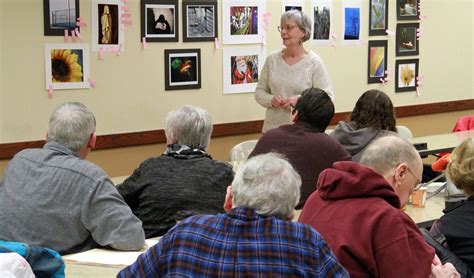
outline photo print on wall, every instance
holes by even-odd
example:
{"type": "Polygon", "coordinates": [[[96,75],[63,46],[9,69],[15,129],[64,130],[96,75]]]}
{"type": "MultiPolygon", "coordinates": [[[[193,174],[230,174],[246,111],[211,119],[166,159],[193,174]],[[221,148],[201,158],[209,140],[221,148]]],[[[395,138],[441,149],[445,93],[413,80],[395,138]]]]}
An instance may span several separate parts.
{"type": "Polygon", "coordinates": [[[360,45],[361,17],[361,3],[358,1],[352,1],[344,0],[342,8],[343,16],[342,18],[343,22],[343,45],[360,45]]]}
{"type": "Polygon", "coordinates": [[[178,0],[141,0],[141,37],[140,42],[144,37],[147,42],[179,42],[178,21],[178,0]]]}
{"type": "Polygon", "coordinates": [[[419,10],[419,1],[421,0],[397,0],[397,20],[418,20],[420,15],[419,10]]]}
{"type": "Polygon", "coordinates": [[[282,14],[287,11],[295,9],[301,11],[303,11],[304,4],[304,0],[282,0],[282,14]]]}
{"type": "Polygon", "coordinates": [[[395,66],[396,73],[395,92],[399,92],[416,91],[417,84],[417,80],[419,69],[419,59],[405,59],[403,60],[396,60],[396,68],[395,66]]]}
{"type": "Polygon", "coordinates": [[[70,31],[80,27],[76,27],[76,21],[79,16],[79,0],[43,0],[44,20],[44,36],[65,36],[65,30],[68,30],[70,36],[72,32],[70,31]]]}
{"type": "Polygon", "coordinates": [[[397,24],[396,35],[396,56],[410,56],[419,54],[419,41],[417,35],[417,31],[419,28],[419,23],[401,23],[397,24]]]}
{"type": "Polygon", "coordinates": [[[165,49],[165,90],[173,90],[196,89],[201,88],[201,62],[200,49],[165,49]]]}
{"type": "Polygon", "coordinates": [[[184,0],[182,4],[183,16],[183,42],[206,41],[214,41],[214,39],[218,37],[218,20],[217,1],[206,1],[184,0]]]}
{"type": "Polygon", "coordinates": [[[381,79],[384,79],[387,75],[386,76],[387,64],[387,40],[373,40],[368,42],[368,84],[375,83],[381,83],[381,79]]]}
{"type": "Polygon", "coordinates": [[[223,0],[222,8],[223,10],[222,14],[223,28],[223,44],[240,44],[263,43],[265,31],[262,25],[262,18],[265,11],[265,0],[256,0],[252,1],[248,0],[223,0]]]}
{"type": "Polygon", "coordinates": [[[388,28],[388,0],[370,0],[370,4],[369,9],[370,10],[369,17],[369,36],[382,35],[387,35],[386,31],[388,28]]]}
{"type": "Polygon", "coordinates": [[[312,29],[312,37],[311,37],[313,44],[320,45],[330,45],[330,37],[332,30],[332,18],[333,4],[332,0],[312,0],[312,4],[311,8],[312,14],[312,20],[313,24],[312,29]]]}
{"type": "Polygon", "coordinates": [[[120,0],[92,0],[92,51],[100,51],[98,49],[115,51],[120,48],[120,52],[124,50],[124,32],[122,29],[120,20],[122,12],[121,8],[122,4],[120,0]]]}
{"type": "Polygon", "coordinates": [[[240,48],[224,48],[223,57],[223,74],[224,94],[254,92],[258,83],[261,70],[265,60],[265,50],[261,47],[242,47],[240,48]]]}

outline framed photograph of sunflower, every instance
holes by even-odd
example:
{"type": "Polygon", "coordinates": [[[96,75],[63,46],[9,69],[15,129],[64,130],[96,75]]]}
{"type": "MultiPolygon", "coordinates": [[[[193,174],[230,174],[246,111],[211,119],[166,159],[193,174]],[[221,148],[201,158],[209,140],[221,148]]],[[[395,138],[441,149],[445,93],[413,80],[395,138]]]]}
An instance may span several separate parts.
{"type": "Polygon", "coordinates": [[[165,90],[201,89],[201,56],[200,49],[165,49],[165,90]]]}
{"type": "Polygon", "coordinates": [[[79,0],[43,0],[44,20],[44,36],[64,36],[65,30],[69,30],[69,35],[71,35],[71,30],[75,30],[73,29],[76,28],[76,22],[79,15],[79,0]]]}
{"type": "Polygon", "coordinates": [[[419,23],[401,23],[397,24],[396,35],[396,56],[406,56],[419,55],[419,42],[417,34],[419,27],[419,23]]]}
{"type": "Polygon", "coordinates": [[[396,60],[395,78],[395,92],[399,92],[416,91],[417,84],[417,80],[419,69],[419,59],[406,59],[402,60],[396,60]]]}
{"type": "Polygon", "coordinates": [[[384,79],[387,75],[386,76],[387,66],[387,59],[388,61],[387,52],[387,40],[373,40],[368,43],[368,84],[375,83],[382,83],[381,79],[384,79]]]}
{"type": "Polygon", "coordinates": [[[89,63],[89,48],[88,44],[45,44],[45,55],[46,89],[47,91],[51,86],[53,90],[62,89],[74,89],[89,88],[90,86],[88,79],[90,78],[89,63]]]}

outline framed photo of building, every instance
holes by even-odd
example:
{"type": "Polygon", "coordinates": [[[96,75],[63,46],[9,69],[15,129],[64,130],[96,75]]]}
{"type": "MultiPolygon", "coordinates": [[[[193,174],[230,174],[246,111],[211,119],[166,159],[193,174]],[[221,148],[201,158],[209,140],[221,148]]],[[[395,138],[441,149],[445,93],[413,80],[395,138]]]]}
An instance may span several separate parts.
{"type": "Polygon", "coordinates": [[[260,73],[266,58],[264,48],[260,47],[240,47],[238,48],[224,48],[223,57],[223,87],[224,94],[254,92],[260,77],[260,73]]]}
{"type": "Polygon", "coordinates": [[[140,42],[144,37],[147,42],[179,42],[178,8],[178,0],[141,0],[141,35],[140,42]]]}
{"type": "Polygon", "coordinates": [[[263,27],[263,14],[265,11],[265,0],[223,0],[222,6],[223,12],[222,11],[223,44],[243,44],[262,43],[265,38],[265,31],[263,27]]]}
{"type": "Polygon", "coordinates": [[[381,83],[381,79],[383,79],[386,77],[387,65],[387,59],[388,61],[387,52],[388,54],[387,47],[387,40],[373,40],[368,42],[368,84],[375,83],[381,83]]]}
{"type": "Polygon", "coordinates": [[[200,49],[165,49],[165,90],[173,90],[196,89],[201,88],[201,54],[200,49]]]}
{"type": "Polygon", "coordinates": [[[71,30],[74,30],[76,27],[76,22],[79,17],[79,0],[43,0],[44,20],[44,36],[64,36],[65,32],[64,30],[69,30],[69,35],[71,35],[71,30]]]}
{"type": "Polygon", "coordinates": [[[396,0],[397,6],[397,20],[419,20],[420,13],[419,12],[419,1],[421,0],[396,0]]]}
{"type": "Polygon", "coordinates": [[[90,86],[88,79],[90,78],[89,61],[89,44],[45,44],[45,63],[46,89],[47,91],[50,87],[55,90],[60,89],[74,89],[89,88],[90,86]]]}
{"type": "Polygon", "coordinates": [[[386,31],[388,28],[388,0],[370,0],[369,12],[369,36],[386,35],[386,31]]]}
{"type": "Polygon", "coordinates": [[[218,18],[217,1],[209,1],[203,0],[199,1],[195,0],[185,0],[182,2],[183,30],[183,42],[206,41],[213,41],[218,35],[218,18]]]}
{"type": "Polygon", "coordinates": [[[122,9],[121,11],[122,2],[119,0],[91,0],[92,10],[92,35],[91,33],[92,41],[92,51],[98,51],[101,49],[104,51],[113,51],[121,48],[120,51],[123,51],[124,43],[124,33],[121,21],[122,9]]]}
{"type": "Polygon", "coordinates": [[[395,79],[396,77],[395,84],[395,92],[399,92],[416,91],[417,85],[417,80],[419,69],[419,59],[406,59],[402,60],[396,60],[395,79]]]}
{"type": "Polygon", "coordinates": [[[417,30],[419,29],[419,23],[403,23],[397,24],[396,35],[396,56],[411,56],[419,54],[419,42],[417,34],[417,30]]]}

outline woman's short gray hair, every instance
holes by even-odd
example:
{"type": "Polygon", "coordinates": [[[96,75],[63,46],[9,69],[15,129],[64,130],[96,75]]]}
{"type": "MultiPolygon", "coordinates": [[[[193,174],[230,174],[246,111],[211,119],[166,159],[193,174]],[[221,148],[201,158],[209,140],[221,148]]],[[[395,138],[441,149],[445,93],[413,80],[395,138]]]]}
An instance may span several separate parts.
{"type": "Polygon", "coordinates": [[[288,161],[281,155],[274,153],[261,154],[251,158],[243,164],[236,174],[232,184],[232,202],[235,207],[246,207],[254,209],[258,214],[270,216],[275,216],[286,220],[291,214],[299,201],[300,197],[301,178],[288,161]]]}
{"type": "Polygon", "coordinates": [[[189,105],[185,105],[175,111],[169,112],[166,119],[165,128],[166,138],[173,143],[175,143],[188,146],[192,148],[198,148],[204,150],[208,147],[213,127],[211,117],[207,111],[199,107],[189,105]]]}
{"type": "Polygon", "coordinates": [[[303,31],[304,31],[305,35],[303,39],[303,43],[304,42],[310,39],[312,26],[310,18],[303,12],[295,9],[292,9],[282,14],[280,22],[282,26],[289,20],[294,20],[298,27],[303,31]]]}
{"type": "Polygon", "coordinates": [[[88,143],[91,136],[95,131],[96,127],[96,121],[92,112],[83,104],[75,102],[70,102],[62,105],[55,109],[50,118],[47,136],[47,142],[55,142],[63,145],[76,152],[87,146],[88,143]]]}

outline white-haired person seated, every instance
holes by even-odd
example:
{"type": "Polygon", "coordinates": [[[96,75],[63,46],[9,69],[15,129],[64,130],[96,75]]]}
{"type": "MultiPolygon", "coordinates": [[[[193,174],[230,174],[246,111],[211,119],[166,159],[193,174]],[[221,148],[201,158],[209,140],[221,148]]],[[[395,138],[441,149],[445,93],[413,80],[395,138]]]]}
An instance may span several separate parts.
{"type": "Polygon", "coordinates": [[[55,109],[50,118],[46,141],[44,148],[24,150],[15,155],[6,168],[0,187],[0,240],[20,242],[50,248],[64,254],[79,252],[100,246],[106,246],[121,250],[140,250],[144,245],[144,232],[140,220],[134,215],[104,171],[96,165],[84,159],[95,146],[96,138],[96,119],[90,110],[81,103],[66,103],[55,109]]]}
{"type": "Polygon", "coordinates": [[[462,190],[468,198],[463,205],[450,211],[435,222],[429,233],[435,238],[442,238],[441,243],[447,247],[464,262],[469,266],[470,270],[474,272],[474,179],[474,138],[468,138],[461,144],[455,148],[451,155],[451,159],[446,168],[446,174],[449,180],[452,181],[457,188],[462,190]]]}
{"type": "Polygon", "coordinates": [[[288,161],[273,153],[255,156],[246,161],[238,171],[232,184],[227,191],[224,207],[227,212],[216,215],[198,215],[183,220],[168,232],[158,243],[139,257],[135,263],[121,271],[117,277],[165,277],[169,276],[192,277],[349,277],[319,233],[308,225],[290,221],[293,217],[294,209],[300,198],[301,179],[288,161]]]}
{"type": "Polygon", "coordinates": [[[122,184],[118,186],[118,190],[132,210],[134,214],[142,220],[146,238],[162,236],[179,221],[189,216],[197,214],[223,212],[222,203],[226,193],[227,186],[231,184],[234,174],[232,168],[229,164],[214,160],[206,151],[208,147],[213,127],[211,117],[204,109],[198,107],[186,105],[168,114],[165,125],[165,132],[168,146],[165,152],[160,156],[147,159],[122,184]]]}

